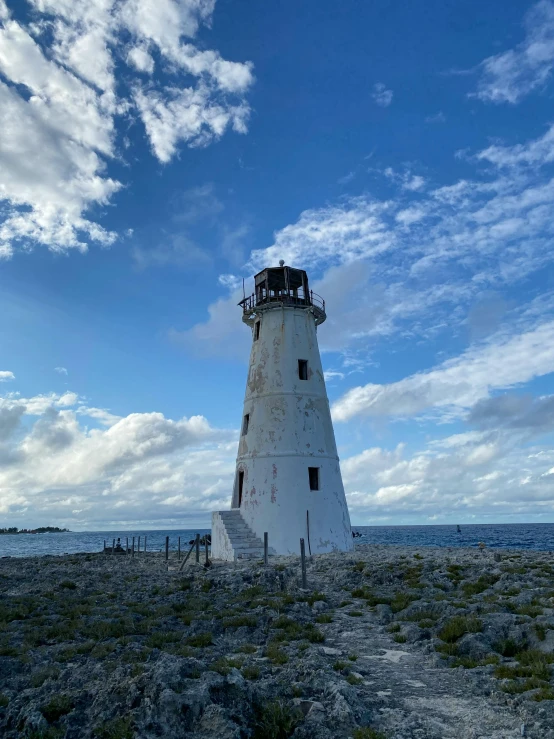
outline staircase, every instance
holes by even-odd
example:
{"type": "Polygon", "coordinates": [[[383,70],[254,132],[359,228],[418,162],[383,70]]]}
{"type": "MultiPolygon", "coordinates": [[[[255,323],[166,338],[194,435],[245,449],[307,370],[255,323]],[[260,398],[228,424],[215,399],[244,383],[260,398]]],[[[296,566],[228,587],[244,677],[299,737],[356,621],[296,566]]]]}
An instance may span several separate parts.
{"type": "Polygon", "coordinates": [[[263,541],[252,531],[243,518],[239,508],[212,513],[212,558],[233,561],[239,559],[262,558],[264,553],[263,541]]]}

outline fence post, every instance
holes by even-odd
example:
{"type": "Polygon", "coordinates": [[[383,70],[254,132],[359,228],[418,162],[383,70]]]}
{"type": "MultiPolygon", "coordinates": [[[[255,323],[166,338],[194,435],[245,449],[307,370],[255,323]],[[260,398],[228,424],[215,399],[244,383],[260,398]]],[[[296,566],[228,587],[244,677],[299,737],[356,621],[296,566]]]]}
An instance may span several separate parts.
{"type": "Polygon", "coordinates": [[[132,557],[136,556],[135,555],[135,538],[133,535],[132,540],[132,557]]]}
{"type": "Polygon", "coordinates": [[[115,538],[113,539],[112,550],[112,555],[115,554],[115,538]]]}
{"type": "Polygon", "coordinates": [[[129,539],[130,538],[126,537],[126,554],[130,553],[129,552],[129,539]]]}
{"type": "Polygon", "coordinates": [[[264,565],[267,566],[268,564],[268,532],[264,532],[264,565]]]}
{"type": "Polygon", "coordinates": [[[181,557],[181,538],[179,535],[178,540],[178,561],[180,561],[181,557]]]}
{"type": "Polygon", "coordinates": [[[138,543],[137,550],[137,554],[140,554],[140,548],[141,540],[141,536],[138,536],[138,543]]]}
{"type": "Polygon", "coordinates": [[[199,563],[200,559],[200,536],[197,532],[196,536],[196,540],[195,542],[196,548],[196,562],[199,563]]]}
{"type": "Polygon", "coordinates": [[[207,535],[204,536],[205,542],[205,566],[207,567],[209,566],[208,549],[208,542],[207,535]]]}
{"type": "Polygon", "coordinates": [[[306,566],[305,547],[305,543],[303,538],[301,538],[300,541],[301,566],[302,572],[302,588],[307,590],[307,581],[306,566]]]}
{"type": "Polygon", "coordinates": [[[166,536],[165,547],[165,560],[167,561],[169,557],[169,536],[166,536]]]}
{"type": "Polygon", "coordinates": [[[106,546],[106,540],[104,540],[104,543],[103,550],[105,554],[106,546]]]}

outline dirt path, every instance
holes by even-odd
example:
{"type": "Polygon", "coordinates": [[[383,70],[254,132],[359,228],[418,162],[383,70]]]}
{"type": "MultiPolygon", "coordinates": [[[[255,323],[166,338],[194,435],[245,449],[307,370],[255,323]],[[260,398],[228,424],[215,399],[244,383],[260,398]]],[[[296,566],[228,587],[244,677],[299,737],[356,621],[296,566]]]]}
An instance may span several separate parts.
{"type": "Polygon", "coordinates": [[[356,654],[358,658],[353,667],[355,676],[360,676],[364,681],[357,686],[360,699],[375,715],[379,715],[379,726],[385,735],[401,739],[407,738],[444,739],[514,739],[521,736],[522,720],[507,707],[496,702],[493,697],[483,695],[481,689],[473,684],[475,680],[462,671],[437,667],[432,658],[422,656],[421,650],[413,651],[411,647],[397,645],[370,612],[355,619],[339,612],[334,623],[325,626],[326,641],[322,651],[332,663],[341,660],[348,661],[349,654],[356,654]]]}

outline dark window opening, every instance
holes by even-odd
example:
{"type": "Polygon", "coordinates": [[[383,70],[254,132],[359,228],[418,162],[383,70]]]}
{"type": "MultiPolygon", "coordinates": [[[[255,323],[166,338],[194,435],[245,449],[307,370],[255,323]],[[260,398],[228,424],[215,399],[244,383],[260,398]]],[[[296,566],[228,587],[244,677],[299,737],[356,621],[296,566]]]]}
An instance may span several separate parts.
{"type": "Polygon", "coordinates": [[[244,471],[240,470],[238,474],[238,504],[239,508],[241,507],[243,490],[244,476],[244,471]]]}
{"type": "Polygon", "coordinates": [[[309,476],[310,490],[320,490],[319,483],[319,468],[315,467],[308,467],[309,476]]]}
{"type": "Polygon", "coordinates": [[[242,435],[246,435],[248,431],[249,425],[249,421],[250,415],[246,414],[243,419],[242,435]]]}
{"type": "Polygon", "coordinates": [[[298,360],[298,367],[299,379],[302,380],[308,380],[308,361],[306,360],[298,360]]]}
{"type": "Polygon", "coordinates": [[[255,323],[254,330],[254,339],[255,341],[259,339],[260,333],[260,321],[258,321],[255,323]]]}

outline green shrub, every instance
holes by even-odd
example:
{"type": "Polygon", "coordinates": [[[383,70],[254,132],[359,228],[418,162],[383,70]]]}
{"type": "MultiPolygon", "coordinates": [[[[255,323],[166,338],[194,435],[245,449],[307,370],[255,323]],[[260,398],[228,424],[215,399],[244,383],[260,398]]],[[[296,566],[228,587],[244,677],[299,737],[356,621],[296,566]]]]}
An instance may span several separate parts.
{"type": "Polygon", "coordinates": [[[502,690],[507,693],[512,694],[518,694],[539,688],[549,687],[544,682],[537,678],[531,677],[522,682],[515,680],[509,681],[502,685],[502,690]]]}
{"type": "Polygon", "coordinates": [[[438,637],[443,641],[448,643],[452,643],[458,640],[462,636],[467,633],[476,633],[482,631],[482,623],[476,616],[455,616],[447,621],[438,633],[438,637]]]}
{"type": "Polygon", "coordinates": [[[146,641],[146,647],[153,648],[164,649],[168,644],[172,644],[180,641],[182,636],[181,632],[172,632],[168,631],[166,632],[155,632],[148,637],[146,641]]]}
{"type": "Polygon", "coordinates": [[[357,676],[352,673],[350,673],[346,678],[348,683],[352,685],[357,685],[363,682],[363,679],[357,676]]]}
{"type": "Polygon", "coordinates": [[[436,651],[443,654],[447,656],[458,656],[458,645],[455,643],[441,643],[435,646],[436,651]]]}
{"type": "Polygon", "coordinates": [[[318,629],[312,624],[308,624],[304,629],[303,638],[307,639],[310,643],[321,643],[325,641],[325,635],[318,629]]]}
{"type": "Polygon", "coordinates": [[[467,597],[479,594],[483,592],[497,582],[500,576],[492,575],[481,575],[475,582],[467,582],[462,585],[462,590],[467,597]]]}
{"type": "Polygon", "coordinates": [[[26,736],[27,739],[62,739],[65,735],[66,732],[62,729],[58,727],[51,726],[45,729],[41,729],[31,730],[26,736]]]}
{"type": "Polygon", "coordinates": [[[532,618],[536,618],[538,616],[543,614],[543,609],[541,606],[533,604],[528,604],[518,607],[515,611],[516,614],[524,616],[528,616],[532,618]]]}
{"type": "Polygon", "coordinates": [[[8,706],[9,702],[9,698],[5,695],[1,693],[0,694],[0,708],[4,708],[8,706]]]}
{"type": "Polygon", "coordinates": [[[267,643],[266,651],[266,655],[270,661],[274,664],[284,664],[288,662],[288,657],[284,651],[280,649],[279,645],[274,642],[267,643]]]}
{"type": "Polygon", "coordinates": [[[133,726],[133,722],[131,717],[120,717],[106,722],[95,728],[93,734],[98,739],[133,739],[134,735],[133,726]]]}
{"type": "Polygon", "coordinates": [[[537,693],[535,693],[532,697],[533,700],[539,702],[545,700],[554,700],[554,690],[550,687],[544,687],[540,688],[537,693]]]}
{"type": "Polygon", "coordinates": [[[390,603],[390,606],[393,613],[397,613],[405,609],[412,602],[419,597],[406,592],[398,591],[394,596],[390,603]]]}
{"type": "Polygon", "coordinates": [[[76,583],[72,581],[68,580],[64,580],[59,583],[59,585],[60,589],[64,589],[75,590],[77,587],[76,583]]]}
{"type": "Polygon", "coordinates": [[[255,680],[259,678],[260,674],[260,669],[258,666],[248,665],[242,668],[242,674],[245,679],[250,680],[255,680]]]}
{"type": "Polygon", "coordinates": [[[482,659],[478,660],[468,657],[460,657],[456,659],[452,662],[451,667],[455,668],[460,666],[466,669],[473,669],[478,667],[483,666],[494,664],[498,664],[500,658],[496,655],[490,655],[482,659]]]}
{"type": "Polygon", "coordinates": [[[539,623],[535,623],[534,625],[534,629],[538,639],[543,642],[546,638],[547,627],[545,624],[539,623]]]}
{"type": "Polygon", "coordinates": [[[46,667],[35,671],[31,673],[30,683],[32,687],[37,688],[41,687],[47,679],[57,679],[59,675],[59,669],[52,667],[46,667]]]}
{"type": "Polygon", "coordinates": [[[328,613],[324,613],[319,615],[316,617],[316,622],[319,623],[331,623],[333,622],[333,618],[332,614],[328,613]]]}
{"type": "Polygon", "coordinates": [[[347,663],[343,661],[339,660],[338,660],[334,662],[333,667],[334,670],[339,672],[343,670],[347,667],[347,663]]]}
{"type": "Polygon", "coordinates": [[[505,657],[513,657],[520,651],[524,648],[524,645],[517,643],[513,638],[507,638],[509,639],[502,640],[498,642],[493,645],[494,650],[500,654],[505,657]]]}
{"type": "Polygon", "coordinates": [[[348,656],[349,661],[350,661],[354,662],[358,660],[358,655],[354,653],[350,654],[348,656]]]}
{"type": "Polygon", "coordinates": [[[59,694],[53,696],[48,702],[40,707],[41,712],[48,723],[53,723],[59,720],[63,716],[71,712],[74,704],[71,698],[64,694],[59,694]]]}
{"type": "Polygon", "coordinates": [[[207,647],[213,645],[213,637],[211,632],[204,632],[188,637],[186,640],[186,644],[190,646],[201,648],[207,647]]]}
{"type": "Polygon", "coordinates": [[[387,631],[390,633],[396,633],[400,632],[402,626],[398,623],[393,623],[387,627],[387,631]]]}
{"type": "Polygon", "coordinates": [[[254,645],[250,644],[244,644],[237,647],[236,652],[240,652],[246,654],[252,654],[256,652],[258,648],[254,645]]]}
{"type": "Polygon", "coordinates": [[[257,618],[254,616],[246,614],[224,619],[223,618],[222,623],[223,628],[237,628],[245,626],[253,628],[257,626],[258,622],[257,618]]]}
{"type": "Polygon", "coordinates": [[[425,629],[432,628],[436,623],[436,621],[431,619],[422,619],[422,620],[418,622],[418,626],[423,629],[425,629]]]}
{"type": "Polygon", "coordinates": [[[386,739],[386,736],[381,732],[377,731],[370,727],[360,727],[362,728],[355,729],[352,736],[352,739],[386,739]]]}
{"type": "Polygon", "coordinates": [[[406,643],[407,639],[405,635],[399,634],[397,634],[393,636],[393,640],[397,643],[406,643]]]}
{"type": "Polygon", "coordinates": [[[301,721],[303,716],[301,711],[279,700],[276,700],[265,704],[256,710],[256,719],[252,739],[288,739],[301,721]]]}
{"type": "Polygon", "coordinates": [[[352,617],[361,617],[363,616],[363,612],[355,610],[347,612],[349,613],[347,614],[352,617]]]}
{"type": "Polygon", "coordinates": [[[418,622],[422,620],[430,620],[433,624],[437,621],[440,616],[438,612],[431,608],[421,608],[414,611],[408,615],[402,617],[402,621],[418,622]]]}
{"type": "Polygon", "coordinates": [[[362,561],[358,561],[353,567],[354,571],[362,572],[365,569],[366,563],[362,561]]]}

